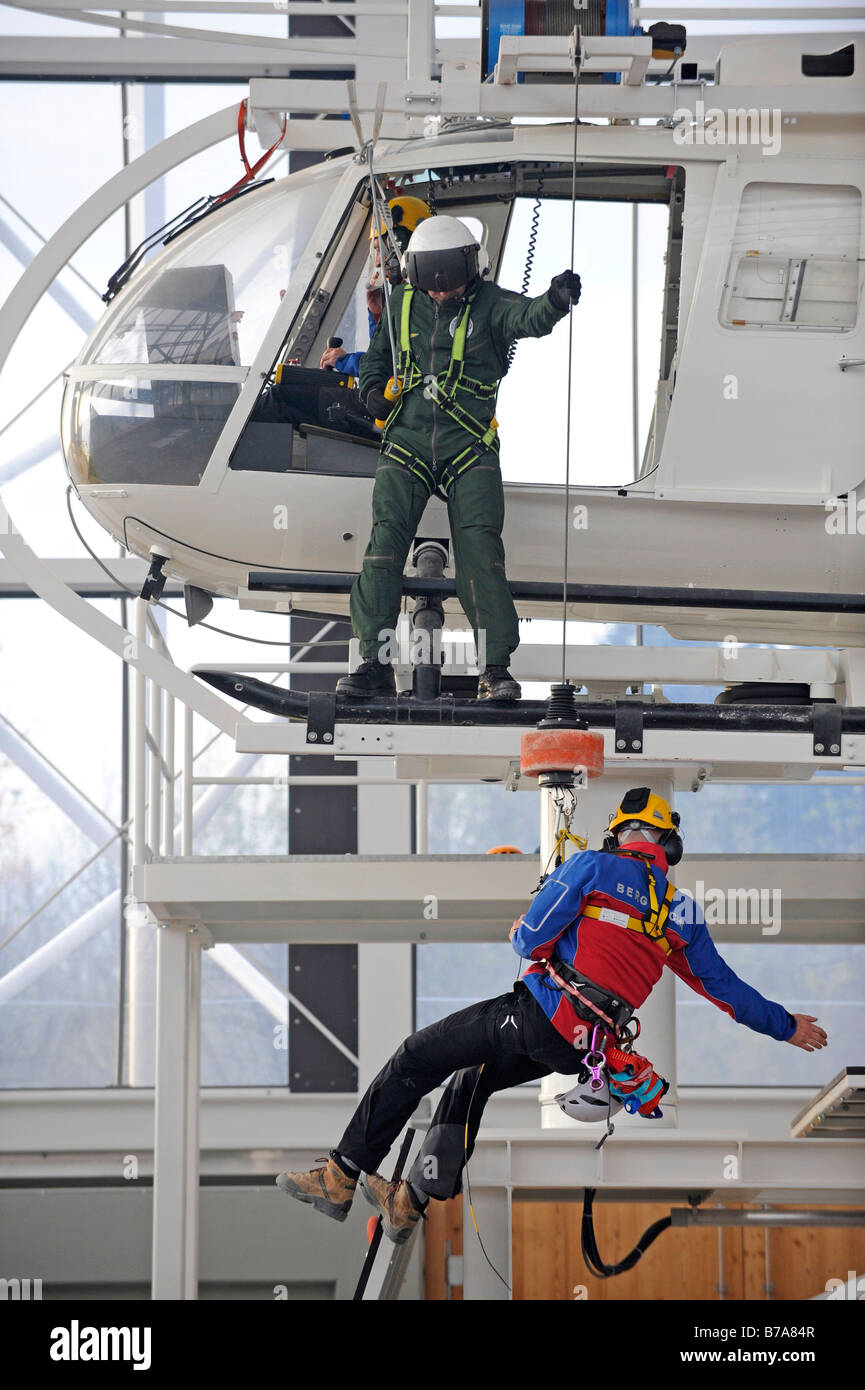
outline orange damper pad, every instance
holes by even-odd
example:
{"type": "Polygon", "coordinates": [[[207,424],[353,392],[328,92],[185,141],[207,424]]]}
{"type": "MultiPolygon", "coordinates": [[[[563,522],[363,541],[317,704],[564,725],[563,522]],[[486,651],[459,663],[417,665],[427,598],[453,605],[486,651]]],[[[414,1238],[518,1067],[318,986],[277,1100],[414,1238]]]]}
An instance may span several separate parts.
{"type": "Polygon", "coordinates": [[[589,778],[601,776],[604,766],[604,742],[602,734],[588,730],[568,729],[537,729],[524,733],[521,742],[521,773],[528,776],[536,776],[545,772],[568,771],[578,767],[586,767],[589,778]]]}

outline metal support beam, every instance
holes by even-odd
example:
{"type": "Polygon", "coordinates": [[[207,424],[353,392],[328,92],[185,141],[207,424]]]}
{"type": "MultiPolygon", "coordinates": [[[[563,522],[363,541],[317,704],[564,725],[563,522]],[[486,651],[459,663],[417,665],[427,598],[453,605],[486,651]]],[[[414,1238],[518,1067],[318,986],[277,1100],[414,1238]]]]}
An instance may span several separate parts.
{"type": "Polygon", "coordinates": [[[512,1285],[511,1193],[509,1186],[472,1187],[472,1204],[479,1232],[482,1236],[486,1259],[474,1226],[467,1188],[463,1192],[463,1300],[468,1301],[506,1301],[511,1297],[508,1285],[512,1285]]]}
{"type": "Polygon", "coordinates": [[[4,717],[0,714],[0,751],[19,767],[42,792],[54,802],[83,834],[97,846],[104,846],[112,833],[119,833],[119,827],[59,769],[4,717]]]}
{"type": "Polygon", "coordinates": [[[833,1210],[759,1211],[726,1210],[714,1208],[672,1208],[671,1213],[673,1227],[856,1227],[865,1226],[865,1211],[833,1210]]]}
{"type": "Polygon", "coordinates": [[[152,1297],[156,1300],[187,1300],[196,1298],[198,1275],[198,1226],[201,939],[188,927],[165,927],[159,930],[157,954],[156,1075],[154,1130],[154,1178],[152,1268],[152,1297]]]}
{"type": "MultiPolygon", "coordinates": [[[[367,942],[358,947],[358,1094],[364,1092],[387,1058],[413,1030],[414,999],[413,995],[412,944],[367,942]]],[[[358,853],[370,855],[411,855],[411,786],[364,785],[364,775],[376,775],[378,759],[359,759],[358,764],[358,853]]],[[[436,892],[439,878],[430,865],[429,873],[418,871],[416,912],[419,923],[423,923],[424,895],[436,892]]]]}
{"type": "MultiPolygon", "coordinates": [[[[201,921],[216,942],[399,943],[445,941],[503,941],[514,917],[523,912],[537,882],[538,858],[534,856],[374,856],[211,857],[180,861],[155,861],[136,868],[133,883],[137,898],[150,904],[159,921],[201,921]],[[424,917],[424,897],[434,893],[436,916],[424,917]]],[[[706,902],[712,935],[717,942],[856,943],[865,940],[865,862],[861,856],[721,856],[688,856],[676,872],[676,883],[706,902]],[[764,909],[774,894],[783,907],[783,918],[767,924],[764,909]],[[724,901],[724,912],[709,912],[709,905],[724,901]]],[[[622,788],[632,782],[619,777],[622,788]]]]}

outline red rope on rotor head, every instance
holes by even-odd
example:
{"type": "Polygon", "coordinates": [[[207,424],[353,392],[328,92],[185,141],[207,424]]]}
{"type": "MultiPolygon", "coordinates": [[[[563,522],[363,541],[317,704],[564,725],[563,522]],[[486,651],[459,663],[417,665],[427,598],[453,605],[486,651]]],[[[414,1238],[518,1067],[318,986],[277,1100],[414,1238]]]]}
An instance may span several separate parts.
{"type": "Polygon", "coordinates": [[[237,128],[240,155],[245,171],[244,175],[232,186],[215,200],[215,205],[229,198],[253,180],[282,142],[285,136],[287,127],[287,115],[283,120],[282,129],[276,141],[262,155],[254,165],[250,165],[245,148],[245,122],[247,110],[247,99],[243,99],[239,106],[237,128]]]}

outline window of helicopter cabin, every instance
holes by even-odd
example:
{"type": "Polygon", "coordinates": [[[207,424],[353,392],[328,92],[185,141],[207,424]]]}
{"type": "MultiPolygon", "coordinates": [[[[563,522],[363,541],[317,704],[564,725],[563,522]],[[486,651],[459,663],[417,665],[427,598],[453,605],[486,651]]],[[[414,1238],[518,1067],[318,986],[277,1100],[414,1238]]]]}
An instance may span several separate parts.
{"type": "Polygon", "coordinates": [[[849,331],[855,326],[862,282],[861,217],[861,191],[853,186],[823,184],[802,185],[776,182],[751,182],[744,188],[721,305],[721,322],[727,327],[745,329],[849,331]]]}
{"type": "MultiPolygon", "coordinates": [[[[634,191],[624,187],[620,196],[578,199],[575,218],[574,266],[582,281],[581,301],[572,314],[570,441],[570,485],[617,485],[631,482],[639,473],[652,421],[663,353],[670,188],[661,171],[655,178],[651,201],[632,202],[634,191]]],[[[569,323],[566,315],[546,338],[519,340],[498,397],[502,471],[506,483],[529,485],[565,484],[568,407],[569,323]]],[[[553,277],[570,266],[571,205],[569,196],[515,197],[498,271],[498,284],[536,298],[547,290],[553,277]]],[[[645,171],[644,187],[653,171],[645,171]]]]}
{"type": "Polygon", "coordinates": [[[119,377],[100,381],[86,380],[71,381],[64,396],[62,427],[65,455],[73,481],[82,485],[136,483],[163,485],[194,485],[198,484],[240,389],[235,382],[204,380],[171,380],[136,377],[119,377]]]}
{"type": "Polygon", "coordinates": [[[63,410],[65,451],[73,480],[81,484],[114,483],[194,485],[199,482],[253,360],[319,220],[333,184],[333,176],[319,177],[311,170],[303,186],[288,192],[283,179],[213,210],[172,237],[157,257],[141,266],[117,296],[80,362],[70,370],[63,410]]]}
{"type": "Polygon", "coordinates": [[[251,365],[294,271],[317,225],[333,183],[325,180],[287,192],[282,179],[213,211],[172,238],[158,256],[141,268],[115,301],[102,329],[83,360],[88,363],[170,365],[251,365]]]}

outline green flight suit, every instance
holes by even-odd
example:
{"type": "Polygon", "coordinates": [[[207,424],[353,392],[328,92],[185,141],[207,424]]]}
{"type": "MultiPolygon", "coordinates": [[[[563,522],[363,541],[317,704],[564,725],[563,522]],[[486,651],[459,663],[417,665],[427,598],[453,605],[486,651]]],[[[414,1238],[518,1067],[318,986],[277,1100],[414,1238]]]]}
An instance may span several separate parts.
{"type": "MultiPolygon", "coordinates": [[[[532,300],[483,280],[469,287],[464,296],[436,304],[425,291],[412,292],[408,335],[416,385],[405,391],[387,420],[372,498],[372,532],[361,572],[351,592],[351,619],[363,659],[376,659],[384,633],[394,631],[401,603],[403,567],[429,497],[437,488],[447,500],[458,598],[478,640],[479,629],[484,631],[487,666],[506,665],[519,643],[517,616],[505,575],[505,556],[501,536],[504,519],[504,496],[495,431],[487,429],[494,416],[498,383],[508,370],[508,350],[517,338],[545,336],[568,311],[555,307],[546,293],[532,300]],[[451,392],[458,412],[465,411],[479,428],[473,432],[451,416],[440,390],[451,363],[455,335],[466,302],[469,306],[462,369],[451,392]]],[[[373,386],[383,390],[393,371],[389,335],[383,315],[359,370],[361,397],[373,386]]],[[[404,285],[391,293],[390,305],[395,341],[400,345],[404,285]]]]}

